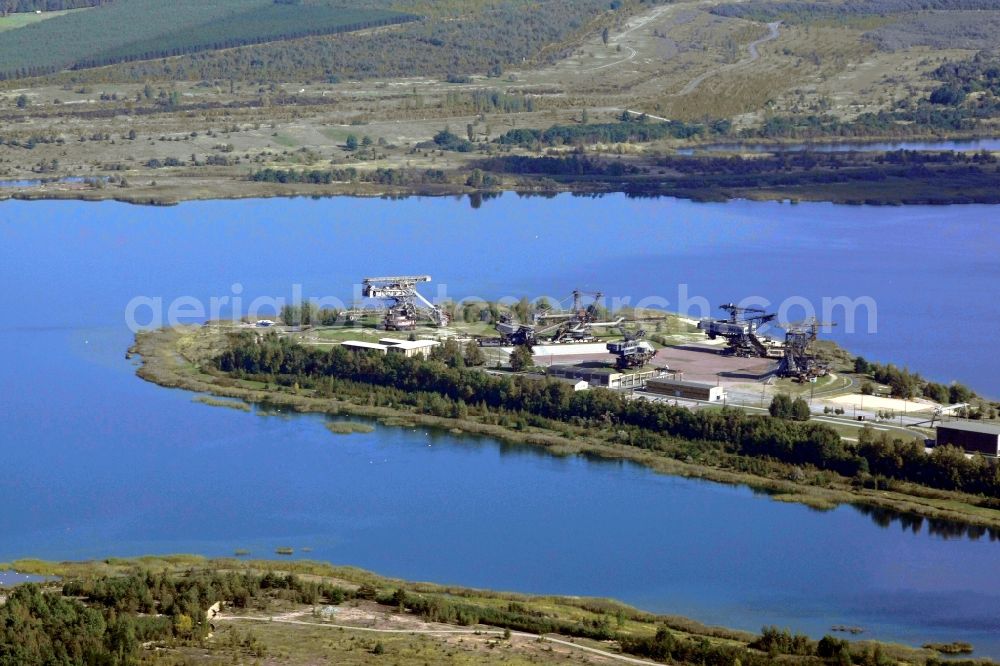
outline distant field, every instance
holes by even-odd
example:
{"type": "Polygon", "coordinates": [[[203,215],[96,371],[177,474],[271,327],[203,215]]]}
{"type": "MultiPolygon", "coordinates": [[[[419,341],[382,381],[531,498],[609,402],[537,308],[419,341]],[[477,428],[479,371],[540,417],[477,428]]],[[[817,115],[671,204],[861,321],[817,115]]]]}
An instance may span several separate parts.
{"type": "Polygon", "coordinates": [[[68,14],[68,13],[79,10],[66,10],[64,11],[52,11],[39,14],[32,12],[15,13],[7,16],[0,17],[0,32],[4,32],[68,14]]]}
{"type": "Polygon", "coordinates": [[[87,11],[67,13],[48,20],[34,22],[0,33],[0,78],[19,78],[46,74],[61,70],[94,67],[132,60],[150,59],[293,38],[350,31],[413,20],[416,16],[384,9],[350,7],[340,3],[284,4],[266,0],[176,0],[121,0],[87,11]]]}
{"type": "MultiPolygon", "coordinates": [[[[504,68],[516,65],[522,67],[534,59],[549,61],[558,59],[571,41],[588,30],[597,31],[596,22],[607,21],[620,12],[609,12],[610,0],[360,0],[354,5],[404,18],[417,14],[427,19],[409,22],[397,29],[334,36],[313,34],[303,39],[286,39],[222,50],[205,50],[171,59],[134,60],[109,67],[60,74],[60,83],[156,82],[182,80],[226,80],[249,81],[355,79],[486,74],[491,71],[498,78],[504,68]]],[[[221,21],[228,36],[236,27],[232,21],[221,21]]],[[[5,66],[3,41],[0,37],[0,71],[5,66]]],[[[260,4],[261,0],[244,0],[243,5],[260,4]]],[[[349,0],[333,0],[345,7],[349,0]]],[[[148,0],[118,0],[143,3],[148,0]]],[[[294,5],[299,10],[311,5],[294,5]]],[[[233,0],[215,0],[224,4],[233,0]]]]}

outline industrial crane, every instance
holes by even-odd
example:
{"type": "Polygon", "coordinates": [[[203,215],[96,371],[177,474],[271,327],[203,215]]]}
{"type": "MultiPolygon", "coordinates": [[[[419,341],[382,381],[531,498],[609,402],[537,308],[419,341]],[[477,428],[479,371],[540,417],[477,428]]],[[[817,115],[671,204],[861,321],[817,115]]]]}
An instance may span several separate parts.
{"type": "Polygon", "coordinates": [[[763,309],[751,307],[742,307],[732,303],[721,305],[720,309],[729,312],[727,319],[706,319],[699,322],[698,328],[706,333],[710,339],[725,338],[727,343],[725,354],[743,357],[767,357],[772,347],[764,337],[758,335],[759,327],[776,319],[777,315],[768,313],[763,309]]]}
{"type": "Polygon", "coordinates": [[[576,319],[584,323],[592,323],[596,322],[600,313],[599,308],[599,304],[604,294],[600,292],[586,292],[576,289],[572,292],[573,302],[573,312],[576,319]],[[587,295],[592,297],[592,302],[585,307],[582,306],[582,295],[587,295]]]}
{"type": "Polygon", "coordinates": [[[431,282],[431,275],[420,276],[394,276],[365,278],[362,283],[364,297],[384,301],[386,305],[384,324],[386,330],[411,330],[415,328],[419,318],[423,318],[438,326],[446,326],[449,322],[448,314],[421,295],[416,288],[417,283],[431,282]]]}
{"type": "Polygon", "coordinates": [[[656,352],[652,345],[643,339],[646,335],[645,329],[641,328],[631,331],[619,320],[617,327],[622,334],[623,340],[608,342],[606,346],[608,351],[616,355],[616,367],[621,370],[643,366],[652,359],[656,352]]]}
{"type": "Polygon", "coordinates": [[[817,377],[824,376],[829,373],[829,365],[819,360],[811,349],[812,343],[816,341],[821,327],[831,327],[837,325],[832,322],[822,322],[810,318],[802,322],[788,324],[784,326],[786,333],[785,338],[784,353],[779,364],[778,371],[779,376],[792,378],[799,382],[814,381],[817,377]]]}
{"type": "Polygon", "coordinates": [[[513,345],[532,345],[542,341],[558,343],[594,341],[593,327],[612,327],[618,325],[622,320],[603,322],[597,321],[601,313],[599,302],[603,295],[599,292],[585,292],[575,289],[572,294],[573,304],[569,311],[547,311],[536,314],[532,324],[520,322],[510,315],[503,315],[494,328],[499,334],[499,338],[480,339],[480,346],[513,345]],[[591,296],[594,300],[585,306],[582,301],[584,295],[591,296]]]}
{"type": "MultiPolygon", "coordinates": [[[[530,346],[536,343],[536,331],[533,325],[520,323],[509,314],[503,314],[494,328],[500,335],[499,343],[502,345],[512,345],[517,346],[526,345],[530,346]]],[[[481,345],[490,344],[490,340],[484,339],[480,341],[481,345]]]]}
{"type": "Polygon", "coordinates": [[[600,292],[586,292],[576,289],[572,292],[572,308],[567,312],[548,312],[540,314],[535,318],[540,325],[545,321],[558,320],[560,321],[537,329],[535,335],[539,338],[548,337],[551,342],[559,343],[566,342],[581,342],[594,340],[593,327],[609,327],[619,325],[621,318],[615,321],[603,322],[598,321],[601,311],[599,304],[604,294],[600,292]],[[592,297],[592,301],[584,307],[583,303],[583,295],[592,297]]]}

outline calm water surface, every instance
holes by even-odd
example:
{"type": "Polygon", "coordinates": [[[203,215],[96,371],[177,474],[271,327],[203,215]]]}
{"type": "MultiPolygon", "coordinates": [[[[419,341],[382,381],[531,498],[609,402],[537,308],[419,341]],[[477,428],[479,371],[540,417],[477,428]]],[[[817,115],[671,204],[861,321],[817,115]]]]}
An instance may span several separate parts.
{"type": "Polygon", "coordinates": [[[20,557],[81,558],[175,552],[228,555],[240,547],[270,558],[278,545],[312,549],[308,556],[414,579],[535,592],[613,596],[649,609],[752,630],[770,622],[822,636],[834,624],[863,625],[871,636],[899,641],[966,640],[1000,658],[1000,543],[911,522],[877,520],[847,506],[825,514],[759,497],[744,489],[655,475],[635,465],[550,457],[528,449],[427,431],[379,427],[369,435],[333,436],[318,417],[263,416],[191,403],[191,394],[143,383],[123,355],[131,340],[122,315],[129,298],[228,295],[238,281],[244,297],[289,295],[294,281],[309,295],[350,295],[350,285],[366,275],[428,272],[454,296],[563,295],[577,287],[637,298],[660,294],[675,302],[679,283],[717,303],[757,293],[769,298],[872,295],[879,303],[877,335],[836,333],[845,344],[874,358],[894,358],[941,380],[959,378],[1000,395],[990,347],[997,342],[998,315],[988,299],[999,283],[994,208],[873,208],[745,203],[703,205],[669,200],[587,199],[523,199],[507,196],[472,211],[467,201],[448,199],[213,202],[152,209],[110,204],[11,202],[0,206],[0,343],[7,354],[0,371],[0,562],[20,557]]]}
{"type": "Polygon", "coordinates": [[[18,573],[10,570],[0,570],[0,589],[16,586],[25,583],[40,583],[51,579],[45,577],[18,573]]]}

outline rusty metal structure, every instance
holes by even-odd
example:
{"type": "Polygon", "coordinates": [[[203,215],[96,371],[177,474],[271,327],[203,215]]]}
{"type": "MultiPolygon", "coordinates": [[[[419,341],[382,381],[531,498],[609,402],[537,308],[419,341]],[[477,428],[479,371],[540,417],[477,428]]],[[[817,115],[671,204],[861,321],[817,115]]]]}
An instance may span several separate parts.
{"type": "Polygon", "coordinates": [[[616,355],[616,368],[620,370],[641,367],[654,357],[656,350],[650,343],[645,341],[646,331],[640,327],[630,331],[620,320],[617,327],[623,336],[622,340],[608,342],[606,346],[609,352],[616,355]]]}
{"type": "Polygon", "coordinates": [[[791,378],[800,382],[814,381],[819,377],[827,375],[829,371],[829,364],[822,361],[817,357],[813,348],[813,344],[817,339],[820,328],[836,326],[835,323],[818,321],[814,319],[809,319],[802,322],[785,325],[786,332],[783,355],[779,363],[777,374],[782,377],[791,378]]]}
{"type": "Polygon", "coordinates": [[[565,310],[547,309],[534,314],[532,323],[519,322],[512,314],[504,314],[494,327],[500,337],[480,339],[479,344],[483,346],[500,346],[571,343],[592,342],[596,340],[593,331],[594,327],[612,327],[621,324],[622,318],[612,321],[599,321],[601,314],[600,300],[604,295],[599,292],[585,292],[576,289],[572,293],[572,306],[565,310]],[[593,298],[589,304],[584,304],[583,299],[585,295],[593,298]]]}
{"type": "Polygon", "coordinates": [[[383,301],[385,308],[383,323],[386,330],[413,330],[419,321],[425,321],[437,326],[447,326],[449,322],[449,315],[439,307],[434,305],[417,291],[417,284],[431,282],[431,276],[427,275],[403,276],[369,277],[362,281],[363,297],[383,301]]]}
{"type": "Polygon", "coordinates": [[[761,325],[774,321],[777,316],[759,308],[737,306],[736,304],[728,303],[719,307],[730,314],[726,319],[706,319],[699,322],[698,328],[706,333],[709,339],[724,338],[727,344],[724,354],[747,358],[777,356],[780,350],[775,350],[773,345],[758,332],[761,325]]]}

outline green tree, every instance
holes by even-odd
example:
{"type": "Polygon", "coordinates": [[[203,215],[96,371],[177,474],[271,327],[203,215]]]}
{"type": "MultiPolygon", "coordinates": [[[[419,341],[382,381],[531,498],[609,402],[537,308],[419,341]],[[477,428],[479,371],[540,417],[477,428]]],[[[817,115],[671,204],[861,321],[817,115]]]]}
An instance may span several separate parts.
{"type": "Polygon", "coordinates": [[[314,325],[317,320],[317,309],[315,304],[311,301],[308,300],[303,302],[300,308],[300,322],[302,326],[314,325]]]}
{"type": "Polygon", "coordinates": [[[857,356],[854,360],[854,372],[858,374],[869,374],[871,371],[871,365],[865,358],[861,356],[857,356]]]}
{"type": "Polygon", "coordinates": [[[358,149],[359,143],[357,137],[353,134],[349,134],[346,138],[345,142],[345,146],[347,150],[353,152],[358,149]]]}
{"type": "Polygon", "coordinates": [[[174,629],[175,635],[182,637],[190,637],[194,628],[194,623],[191,616],[187,614],[179,614],[174,617],[174,629]]]}
{"type": "Polygon", "coordinates": [[[961,403],[970,401],[976,395],[967,387],[958,383],[954,383],[949,386],[949,403],[954,404],[961,403]]]}
{"type": "Polygon", "coordinates": [[[466,344],[464,352],[464,362],[466,366],[475,367],[484,365],[486,361],[484,353],[478,344],[474,342],[466,344]]]}
{"type": "Polygon", "coordinates": [[[938,403],[945,404],[950,401],[950,394],[949,387],[939,383],[933,382],[928,382],[923,388],[923,395],[928,398],[938,403]]]}
{"type": "Polygon", "coordinates": [[[122,615],[109,627],[108,636],[109,649],[116,654],[119,664],[126,664],[130,663],[139,646],[133,622],[128,616],[122,615]]]}
{"type": "Polygon", "coordinates": [[[793,420],[802,421],[808,421],[811,415],[810,407],[807,401],[801,397],[797,397],[792,404],[792,416],[793,420]]]}
{"type": "Polygon", "coordinates": [[[769,407],[769,412],[772,417],[786,419],[790,418],[792,413],[792,402],[790,397],[785,394],[778,394],[773,397],[769,407]]]}
{"type": "Polygon", "coordinates": [[[20,94],[16,99],[16,105],[19,109],[23,109],[27,107],[29,103],[29,98],[24,94],[20,94]]]}
{"type": "Polygon", "coordinates": [[[510,363],[511,367],[514,371],[519,372],[534,365],[531,347],[524,345],[520,345],[515,347],[510,357],[510,363]]]}
{"type": "Polygon", "coordinates": [[[522,297],[514,307],[515,314],[521,322],[527,322],[530,318],[533,310],[531,302],[526,297],[522,297]]]}
{"type": "Polygon", "coordinates": [[[456,340],[449,338],[439,345],[432,349],[430,356],[434,360],[440,361],[453,368],[465,367],[463,351],[461,346],[456,340]]]}
{"type": "Polygon", "coordinates": [[[286,304],[282,306],[279,316],[282,322],[290,326],[296,326],[300,324],[301,320],[301,311],[298,306],[291,304],[286,304]]]}

